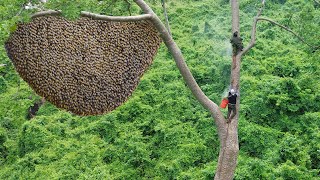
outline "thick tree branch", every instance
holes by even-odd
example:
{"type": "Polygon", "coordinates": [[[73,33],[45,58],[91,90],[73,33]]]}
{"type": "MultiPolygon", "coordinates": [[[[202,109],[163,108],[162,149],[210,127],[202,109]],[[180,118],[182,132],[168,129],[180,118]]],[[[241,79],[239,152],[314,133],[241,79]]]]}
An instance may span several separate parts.
{"type": "Polygon", "coordinates": [[[117,21],[125,22],[132,21],[149,20],[150,20],[152,16],[148,14],[133,16],[108,16],[96,14],[88,12],[82,11],[81,14],[81,16],[85,17],[89,17],[93,19],[100,20],[117,21]]]}
{"type": "MultiPolygon", "coordinates": [[[[82,11],[81,14],[81,16],[99,20],[117,21],[125,22],[128,21],[136,21],[145,20],[149,20],[151,19],[151,15],[147,14],[135,16],[108,16],[91,13],[90,12],[82,11]]],[[[61,13],[61,11],[51,10],[47,10],[49,11],[44,11],[38,12],[32,15],[32,18],[49,15],[60,15],[61,13]]]]}
{"type": "Polygon", "coordinates": [[[38,12],[32,15],[31,18],[39,17],[39,16],[54,15],[60,15],[61,13],[61,11],[59,10],[46,10],[48,11],[44,11],[38,12]]]}
{"type": "Polygon", "coordinates": [[[208,109],[214,118],[218,129],[220,138],[225,137],[226,133],[226,123],[222,113],[219,108],[218,105],[213,102],[205,95],[196,82],[184,60],[183,56],[180,50],[161,21],[158,17],[146,3],[142,0],[135,0],[138,6],[147,14],[152,15],[152,21],[160,34],[169,51],[170,51],[175,61],[178,68],[186,83],[198,101],[207,109],[208,109]]]}

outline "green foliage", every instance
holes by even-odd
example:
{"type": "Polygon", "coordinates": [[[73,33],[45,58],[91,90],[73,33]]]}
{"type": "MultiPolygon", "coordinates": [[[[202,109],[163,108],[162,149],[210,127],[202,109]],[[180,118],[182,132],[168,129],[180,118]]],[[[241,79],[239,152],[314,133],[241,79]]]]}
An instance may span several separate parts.
{"type": "Polygon", "coordinates": [[[314,172],[307,172],[306,169],[296,166],[290,161],[288,161],[278,167],[280,168],[276,170],[276,175],[278,178],[276,179],[285,180],[294,180],[307,179],[311,179],[316,178],[317,174],[314,172]]]}
{"type": "Polygon", "coordinates": [[[270,162],[266,161],[256,158],[249,157],[245,155],[240,154],[238,161],[238,167],[235,174],[235,180],[239,180],[256,179],[275,179],[274,171],[273,166],[270,162]]]}
{"type": "MultiPolygon", "coordinates": [[[[187,88],[166,47],[162,45],[152,66],[142,78],[138,88],[126,103],[109,114],[99,116],[79,117],[58,109],[47,102],[40,109],[36,117],[28,122],[26,118],[27,109],[39,98],[24,81],[20,79],[8,57],[3,46],[0,47],[0,64],[8,64],[0,69],[0,179],[213,179],[219,152],[219,141],[215,126],[211,116],[194,98],[187,88]]],[[[240,150],[235,179],[319,179],[320,163],[320,111],[320,78],[319,51],[314,52],[291,34],[265,22],[258,22],[257,45],[242,59],[241,80],[241,103],[239,127],[240,150]]],[[[214,102],[219,103],[223,93],[229,85],[230,74],[231,46],[229,42],[231,35],[231,22],[229,2],[225,0],[216,1],[204,0],[177,0],[166,2],[173,37],[181,49],[192,73],[202,89],[214,102]]],[[[320,9],[309,1],[289,0],[266,1],[265,15],[289,27],[300,34],[313,45],[318,45],[320,9]]],[[[44,5],[46,9],[61,9],[65,18],[78,19],[80,11],[88,11],[109,15],[134,15],[143,13],[131,0],[130,13],[126,1],[103,0],[79,0],[75,1],[57,0],[50,0],[44,5]]],[[[20,15],[16,16],[25,0],[1,0],[0,5],[0,41],[2,46],[15,25],[21,21],[29,21],[29,15],[37,10],[22,11],[20,15]]],[[[258,1],[244,0],[240,2],[241,26],[241,34],[245,46],[249,42],[252,19],[260,5],[258,1]]],[[[159,1],[149,0],[148,3],[163,20],[162,9],[159,1]]]]}
{"type": "Polygon", "coordinates": [[[2,77],[0,77],[0,93],[1,93],[5,92],[7,88],[7,84],[5,79],[2,77]]]}
{"type": "Polygon", "coordinates": [[[274,129],[266,128],[262,126],[244,121],[240,123],[239,131],[240,131],[239,135],[240,139],[239,140],[240,148],[245,152],[251,157],[256,157],[262,159],[267,159],[271,157],[269,156],[273,156],[273,158],[277,158],[275,154],[272,154],[274,150],[279,148],[278,142],[281,137],[282,139],[282,135],[281,132],[277,131],[274,129]]]}
{"type": "Polygon", "coordinates": [[[284,138],[283,138],[281,143],[280,141],[280,162],[288,161],[289,160],[295,164],[300,165],[301,165],[304,167],[309,167],[310,169],[310,158],[305,147],[302,146],[302,140],[299,139],[294,136],[289,134],[285,134],[284,138]]]}
{"type": "Polygon", "coordinates": [[[8,152],[7,147],[6,149],[5,142],[7,141],[7,137],[6,133],[7,133],[5,129],[0,127],[0,164],[3,164],[7,156],[8,152]]]}

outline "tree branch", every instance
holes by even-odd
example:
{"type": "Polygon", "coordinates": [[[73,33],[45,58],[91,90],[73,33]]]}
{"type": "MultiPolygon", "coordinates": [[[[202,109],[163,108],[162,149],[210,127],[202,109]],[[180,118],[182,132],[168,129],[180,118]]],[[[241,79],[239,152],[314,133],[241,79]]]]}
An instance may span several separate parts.
{"type": "Polygon", "coordinates": [[[168,30],[169,34],[172,36],[169,24],[168,17],[165,4],[165,0],[161,0],[162,5],[163,9],[164,13],[163,11],[165,17],[167,30],[168,30]]]}
{"type": "Polygon", "coordinates": [[[258,19],[261,15],[264,7],[265,5],[265,0],[262,0],[262,3],[260,8],[257,13],[257,14],[254,19],[251,32],[251,39],[248,46],[246,48],[245,47],[241,53],[239,53],[239,55],[240,57],[247,52],[255,45],[256,41],[256,28],[258,20],[258,19]]]}
{"type": "Polygon", "coordinates": [[[127,0],[124,1],[128,4],[127,9],[129,13],[130,17],[131,16],[131,12],[130,7],[131,9],[131,3],[127,0]]]}
{"type": "Polygon", "coordinates": [[[25,7],[25,4],[23,4],[19,11],[15,16],[19,16],[23,11],[25,9],[24,5],[25,7]]]}
{"type": "Polygon", "coordinates": [[[2,67],[6,66],[6,64],[0,64],[0,67],[2,67]]]}
{"type": "Polygon", "coordinates": [[[87,17],[98,20],[118,21],[125,22],[132,21],[149,20],[150,20],[152,16],[148,14],[133,16],[108,16],[96,14],[88,12],[82,11],[80,16],[87,17]]]}
{"type": "Polygon", "coordinates": [[[282,28],[291,33],[295,36],[301,41],[313,49],[317,50],[320,46],[314,46],[308,43],[300,36],[289,28],[282,25],[270,19],[262,17],[260,17],[264,6],[264,2],[265,0],[262,1],[262,6],[259,10],[257,14],[254,19],[252,27],[251,35],[251,39],[249,45],[238,55],[241,56],[251,49],[255,44],[256,42],[256,30],[257,22],[262,20],[267,21],[282,28]]]}
{"type": "Polygon", "coordinates": [[[260,21],[258,20],[264,20],[269,22],[282,28],[291,33],[295,36],[301,41],[307,45],[312,48],[318,48],[317,46],[313,46],[305,41],[303,38],[289,28],[282,25],[274,21],[267,18],[260,17],[256,20],[260,21]]]}
{"type": "Polygon", "coordinates": [[[205,95],[196,82],[189,69],[186,63],[180,50],[161,21],[158,17],[146,3],[142,0],[134,0],[137,4],[146,14],[150,14],[152,17],[152,21],[160,34],[169,51],[170,51],[183,78],[186,83],[195,97],[202,105],[204,107],[209,110],[211,114],[214,118],[218,129],[220,138],[223,138],[226,134],[226,123],[222,113],[219,108],[218,105],[213,102],[205,95]]]}
{"type": "Polygon", "coordinates": [[[40,17],[40,16],[53,15],[61,15],[61,11],[59,10],[49,10],[45,11],[37,12],[31,16],[31,18],[40,17]]]}
{"type": "Polygon", "coordinates": [[[232,19],[232,33],[236,32],[236,31],[240,33],[240,28],[239,23],[240,25],[239,16],[239,2],[238,4],[237,0],[230,0],[231,5],[232,19]]]}
{"type": "MultiPolygon", "coordinates": [[[[111,7],[111,5],[114,5],[115,4],[117,0],[114,0],[110,3],[109,4],[106,8],[107,9],[111,7]]],[[[110,10],[111,12],[112,15],[112,9],[110,10]]]]}
{"type": "Polygon", "coordinates": [[[253,47],[254,47],[254,46],[256,42],[256,28],[258,20],[258,17],[255,17],[254,20],[252,27],[251,34],[251,39],[248,46],[241,51],[242,52],[237,55],[240,56],[240,57],[247,52],[253,47]]]}

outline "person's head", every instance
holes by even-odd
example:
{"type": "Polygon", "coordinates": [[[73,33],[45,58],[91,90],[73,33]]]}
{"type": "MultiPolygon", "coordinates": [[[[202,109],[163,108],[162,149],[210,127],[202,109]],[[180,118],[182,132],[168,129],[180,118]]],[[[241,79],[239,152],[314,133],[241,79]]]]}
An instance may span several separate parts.
{"type": "Polygon", "coordinates": [[[236,93],[234,89],[231,89],[230,92],[233,96],[235,93],[236,93]]]}

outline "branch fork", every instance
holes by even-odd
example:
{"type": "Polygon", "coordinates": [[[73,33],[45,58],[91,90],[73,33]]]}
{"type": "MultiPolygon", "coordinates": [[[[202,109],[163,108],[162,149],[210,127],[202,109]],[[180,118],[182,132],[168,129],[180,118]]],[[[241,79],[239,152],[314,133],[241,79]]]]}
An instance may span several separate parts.
{"type": "Polygon", "coordinates": [[[320,46],[314,46],[308,43],[300,36],[292,30],[290,28],[286,27],[275,21],[268,18],[262,17],[261,16],[265,4],[265,0],[263,0],[262,3],[262,5],[257,14],[254,18],[251,33],[251,39],[248,45],[239,55],[240,56],[244,55],[247,52],[255,45],[256,41],[256,33],[257,25],[258,21],[266,21],[271,23],[274,25],[276,25],[281,28],[291,33],[295,36],[302,42],[306,44],[308,46],[313,49],[319,49],[320,47],[320,46]]]}
{"type": "MultiPolygon", "coordinates": [[[[83,11],[80,16],[89,17],[95,19],[114,21],[127,21],[150,20],[158,31],[163,41],[172,55],[179,70],[184,80],[194,96],[201,104],[205,108],[209,111],[213,118],[217,128],[220,141],[220,146],[219,160],[216,174],[215,179],[232,179],[234,172],[236,164],[237,158],[237,154],[239,149],[238,144],[238,137],[237,133],[238,119],[238,111],[234,118],[235,119],[228,124],[218,105],[212,101],[206,96],[197,83],[194,78],[192,74],[185,61],[181,51],[173,39],[170,33],[166,28],[159,18],[147,4],[142,0],[134,0],[135,3],[144,11],[145,15],[131,16],[108,16],[100,15],[83,11]]],[[[46,11],[37,13],[32,17],[36,17],[44,15],[57,15],[61,12],[53,11],[46,11]]],[[[236,74],[240,72],[240,61],[237,61],[237,67],[235,71],[232,76],[240,77],[236,74]]],[[[241,52],[237,56],[241,57],[241,52]]],[[[239,97],[238,99],[238,106],[239,104],[239,97]]],[[[240,27],[236,27],[237,29],[240,27]]]]}

